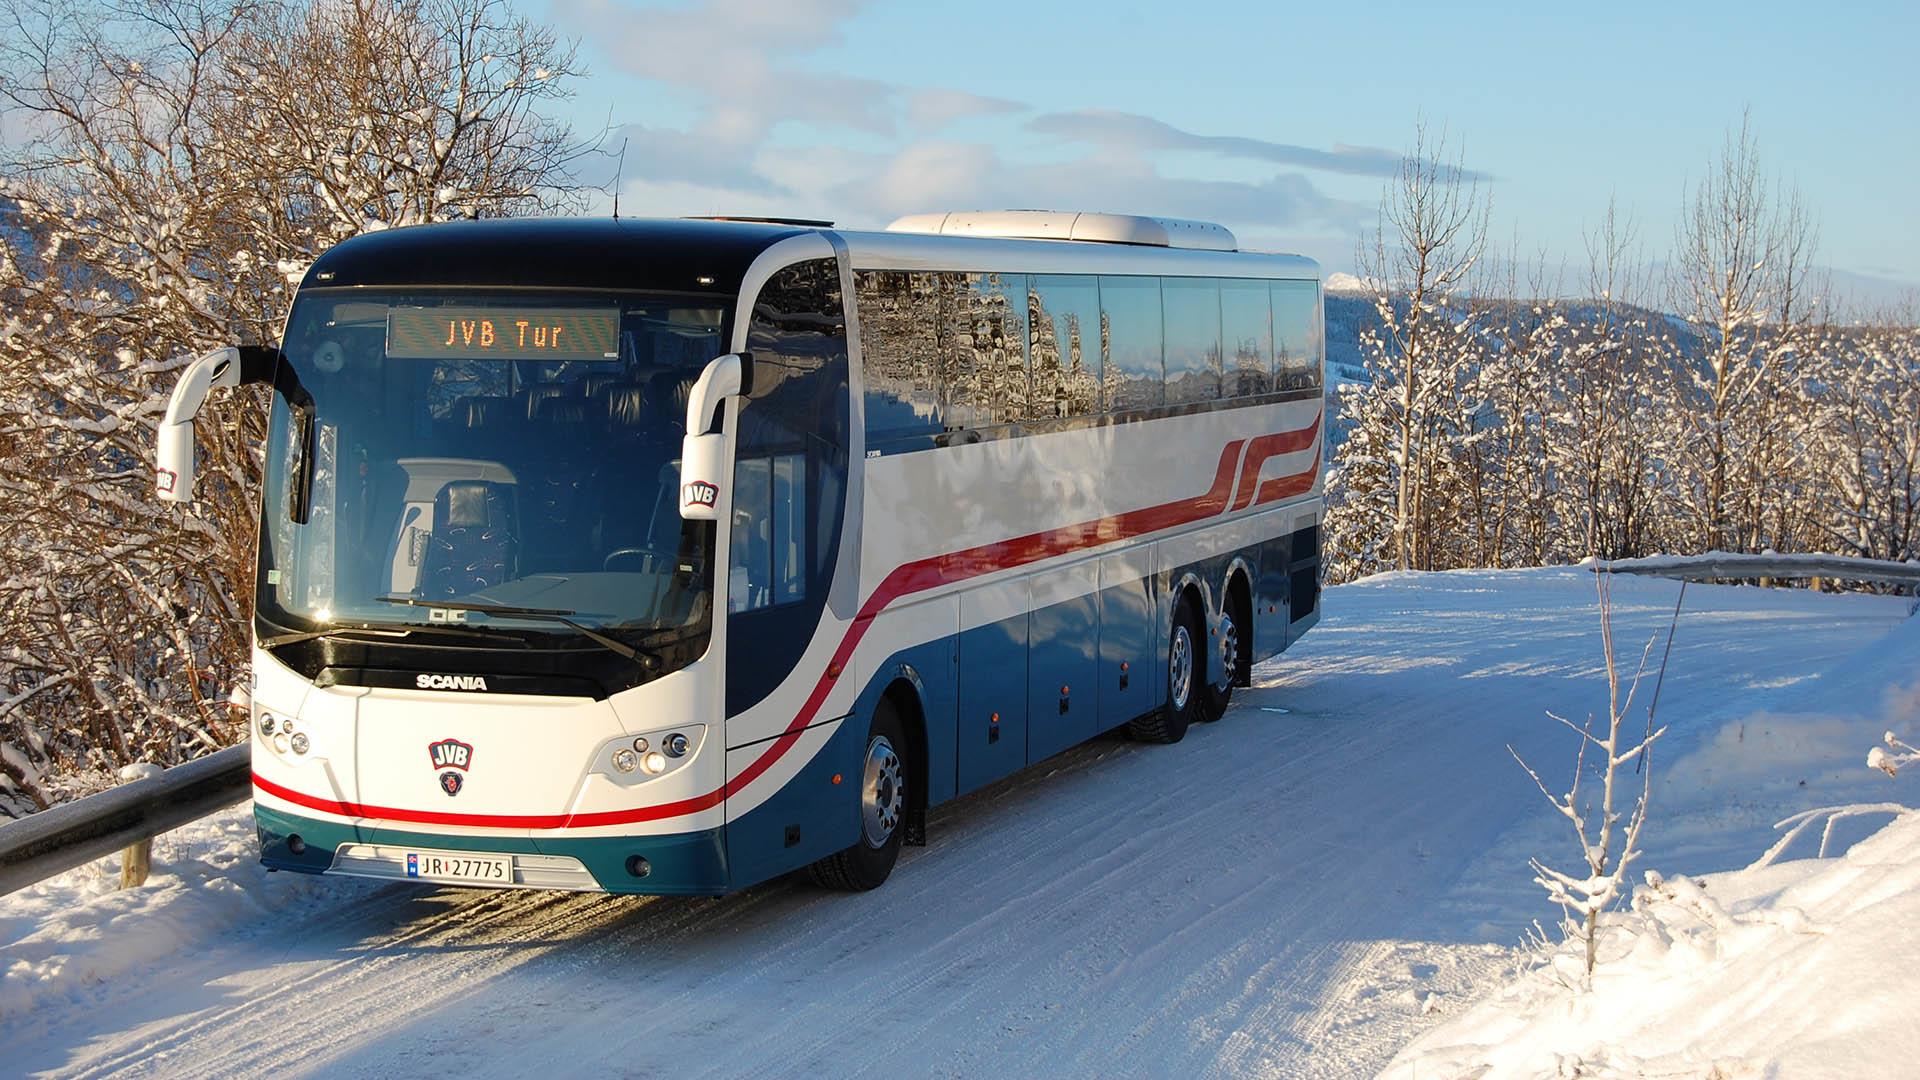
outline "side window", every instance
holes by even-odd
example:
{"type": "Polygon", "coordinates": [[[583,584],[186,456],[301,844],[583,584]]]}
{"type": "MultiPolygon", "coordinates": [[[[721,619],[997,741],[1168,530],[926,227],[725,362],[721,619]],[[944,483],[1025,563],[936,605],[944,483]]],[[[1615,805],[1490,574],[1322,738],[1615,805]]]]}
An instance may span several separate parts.
{"type": "Polygon", "coordinates": [[[768,282],[753,309],[748,345],[755,361],[752,395],[742,404],[736,458],[727,595],[729,612],[749,612],[822,595],[838,544],[846,464],[846,351],[837,266],[832,260],[819,260],[788,267],[768,282]]]}
{"type": "Polygon", "coordinates": [[[1275,358],[1274,377],[1277,390],[1286,390],[1318,387],[1321,382],[1322,352],[1318,283],[1311,281],[1276,281],[1271,283],[1272,307],[1275,332],[1275,358]]]}
{"type": "Polygon", "coordinates": [[[939,275],[898,271],[862,271],[855,275],[863,362],[865,428],[868,446],[933,445],[932,439],[946,429],[947,419],[942,383],[938,333],[939,275]]]}
{"type": "Polygon", "coordinates": [[[750,396],[740,404],[726,590],[728,617],[725,709],[733,715],[764,699],[799,660],[820,619],[839,552],[847,486],[849,394],[847,339],[838,265],[830,258],[795,264],[776,273],[754,300],[746,335],[754,370],[750,396]]]}
{"type": "Polygon", "coordinates": [[[1036,419],[1089,416],[1099,411],[1100,327],[1099,287],[1093,276],[1035,275],[1029,279],[1029,310],[1032,387],[1029,416],[1036,419]]]}
{"type": "Polygon", "coordinates": [[[954,349],[948,367],[952,377],[953,401],[971,417],[970,427],[999,426],[1025,417],[1030,390],[1026,354],[1026,319],[1027,297],[1025,275],[992,273],[946,274],[955,292],[950,343],[954,349]]]}
{"type": "Polygon", "coordinates": [[[1109,412],[1160,407],[1164,402],[1164,381],[1160,278],[1105,276],[1099,278],[1103,362],[1102,373],[1103,394],[1109,412]]]}
{"type": "Polygon", "coordinates": [[[1226,280],[1221,283],[1221,303],[1226,370],[1223,396],[1229,398],[1251,397],[1268,393],[1273,390],[1272,367],[1273,334],[1268,282],[1257,280],[1226,280]]]}
{"type": "Polygon", "coordinates": [[[1165,327],[1166,400],[1169,405],[1219,400],[1224,368],[1221,344],[1221,305],[1219,283],[1211,279],[1169,277],[1162,280],[1165,327]]]}

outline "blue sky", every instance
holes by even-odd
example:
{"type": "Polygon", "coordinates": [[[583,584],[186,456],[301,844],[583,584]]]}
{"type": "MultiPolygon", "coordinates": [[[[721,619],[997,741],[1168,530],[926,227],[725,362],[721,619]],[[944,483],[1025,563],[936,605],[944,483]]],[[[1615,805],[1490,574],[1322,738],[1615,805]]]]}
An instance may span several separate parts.
{"type": "Polygon", "coordinates": [[[1663,259],[1683,196],[1747,108],[1768,170],[1802,190],[1820,220],[1820,261],[1843,270],[1920,286],[1920,82],[1912,61],[1920,4],[1618,3],[1574,9],[1563,5],[1069,2],[863,3],[858,0],[540,0],[526,11],[578,40],[588,69],[568,117],[585,131],[611,120],[627,144],[623,214],[762,213],[832,218],[850,227],[877,226],[906,211],[1034,206],[1150,213],[1221,221],[1252,247],[1301,251],[1349,271],[1355,237],[1374,222],[1383,181],[1422,117],[1488,179],[1496,240],[1583,266],[1582,236],[1614,197],[1634,218],[1649,259],[1663,259]]]}

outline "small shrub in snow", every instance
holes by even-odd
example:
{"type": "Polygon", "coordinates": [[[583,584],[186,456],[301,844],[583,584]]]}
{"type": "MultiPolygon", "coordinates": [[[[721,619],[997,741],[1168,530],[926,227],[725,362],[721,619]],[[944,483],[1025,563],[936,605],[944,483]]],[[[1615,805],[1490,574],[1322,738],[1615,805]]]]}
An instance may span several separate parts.
{"type": "Polygon", "coordinates": [[[1897,738],[1891,730],[1883,735],[1884,747],[1875,747],[1870,750],[1867,760],[1868,766],[1882,771],[1891,776],[1896,776],[1902,767],[1920,762],[1920,750],[1897,738]]]}
{"type": "Polygon", "coordinates": [[[1601,915],[1621,897],[1629,868],[1640,853],[1639,839],[1647,817],[1652,771],[1648,749],[1667,729],[1653,727],[1653,706],[1647,710],[1647,730],[1641,739],[1627,743],[1626,721],[1657,637],[1650,637],[1631,679],[1623,683],[1613,643],[1609,574],[1595,574],[1609,696],[1608,717],[1599,726],[1591,713],[1581,726],[1551,712],[1547,714],[1579,735],[1571,785],[1563,795],[1551,792],[1540,776],[1509,744],[1509,751],[1574,831],[1583,865],[1579,871],[1563,872],[1536,858],[1530,860],[1537,881],[1564,913],[1563,928],[1568,938],[1584,942],[1584,966],[1573,976],[1581,986],[1590,985],[1601,934],[1601,915]],[[1641,788],[1629,810],[1621,811],[1625,786],[1632,782],[1622,770],[1637,763],[1641,788]],[[1588,784],[1597,775],[1601,786],[1597,798],[1588,784]],[[1589,768],[1589,752],[1599,755],[1598,765],[1589,768]]]}

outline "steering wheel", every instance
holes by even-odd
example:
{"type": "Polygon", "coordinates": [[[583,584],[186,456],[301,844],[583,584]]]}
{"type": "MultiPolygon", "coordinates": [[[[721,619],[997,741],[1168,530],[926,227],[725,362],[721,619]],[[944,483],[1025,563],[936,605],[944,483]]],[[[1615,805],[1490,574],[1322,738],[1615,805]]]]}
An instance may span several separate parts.
{"type": "Polygon", "coordinates": [[[622,547],[611,552],[603,559],[602,571],[611,571],[615,561],[624,557],[643,556],[656,561],[664,561],[670,564],[675,563],[679,556],[677,552],[657,546],[645,545],[639,546],[622,547]]]}

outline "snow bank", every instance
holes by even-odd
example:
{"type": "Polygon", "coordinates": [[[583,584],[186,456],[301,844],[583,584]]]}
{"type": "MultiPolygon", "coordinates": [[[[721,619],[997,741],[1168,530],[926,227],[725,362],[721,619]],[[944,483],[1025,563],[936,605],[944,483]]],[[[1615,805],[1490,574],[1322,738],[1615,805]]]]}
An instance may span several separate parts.
{"type": "Polygon", "coordinates": [[[1911,1030],[1914,1003],[1920,1002],[1920,812],[1908,811],[1839,858],[1806,860],[1690,879],[1648,873],[1629,911],[1611,917],[1591,992],[1575,991],[1583,958],[1576,943],[1543,953],[1531,969],[1485,1002],[1409,1045],[1382,1075],[1395,1080],[1446,1077],[1696,1077],[1895,1078],[1915,1075],[1911,1030]]]}
{"type": "Polygon", "coordinates": [[[44,1004],[76,1001],[89,987],[220,938],[238,923],[251,921],[311,892],[321,879],[304,875],[260,873],[250,802],[200,820],[155,840],[153,873],[144,887],[119,891],[119,856],[107,857],[0,899],[0,1018],[18,1016],[44,1004]]]}
{"type": "MultiPolygon", "coordinates": [[[[1916,1075],[1910,1035],[1913,1003],[1920,1002],[1920,812],[1891,805],[1833,823],[1834,851],[1865,835],[1841,856],[1769,864],[1774,855],[1821,856],[1829,812],[1815,811],[1814,827],[1785,831],[1775,849],[1743,870],[1680,877],[1647,872],[1629,910],[1609,915],[1591,990],[1579,990],[1584,953],[1578,942],[1540,949],[1515,979],[1403,1049],[1383,1075],[1390,1078],[1615,1077],[1908,1077],[1916,1075]]],[[[1756,690],[1674,747],[1681,752],[1658,767],[1646,865],[1735,867],[1759,855],[1775,825],[1798,822],[1808,806],[1920,799],[1911,777],[1893,779],[1866,767],[1866,753],[1887,730],[1910,742],[1920,730],[1920,619],[1911,619],[1822,674],[1797,679],[1776,668],[1769,690],[1764,663],[1756,665],[1756,690]]]]}

